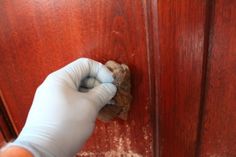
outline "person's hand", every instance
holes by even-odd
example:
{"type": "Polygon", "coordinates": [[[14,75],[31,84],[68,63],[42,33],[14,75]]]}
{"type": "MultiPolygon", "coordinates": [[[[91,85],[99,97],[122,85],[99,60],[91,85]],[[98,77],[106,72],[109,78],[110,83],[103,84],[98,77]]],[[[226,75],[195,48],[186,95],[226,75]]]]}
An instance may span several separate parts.
{"type": "Polygon", "coordinates": [[[25,126],[19,136],[11,145],[20,146],[30,151],[36,157],[71,157],[75,155],[92,133],[97,115],[99,111],[116,93],[116,88],[112,83],[113,79],[112,74],[105,66],[100,63],[90,59],[82,58],[73,62],[59,70],[51,73],[37,89],[25,126]],[[92,82],[97,83],[95,88],[92,82]],[[83,90],[79,90],[81,86],[83,86],[83,90]]]}

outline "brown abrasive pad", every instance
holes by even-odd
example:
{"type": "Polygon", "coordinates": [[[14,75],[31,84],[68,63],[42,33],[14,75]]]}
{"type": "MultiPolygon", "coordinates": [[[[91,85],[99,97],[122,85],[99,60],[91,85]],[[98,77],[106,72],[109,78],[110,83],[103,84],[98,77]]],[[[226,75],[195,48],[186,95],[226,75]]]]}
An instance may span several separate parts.
{"type": "Polygon", "coordinates": [[[98,117],[99,120],[106,122],[111,120],[116,117],[117,117],[123,120],[127,120],[128,114],[129,108],[130,110],[130,105],[132,98],[131,94],[130,71],[127,65],[123,64],[119,64],[114,61],[109,61],[104,65],[113,73],[114,81],[113,83],[117,86],[117,92],[113,99],[113,102],[115,103],[105,105],[100,111],[98,117]]]}

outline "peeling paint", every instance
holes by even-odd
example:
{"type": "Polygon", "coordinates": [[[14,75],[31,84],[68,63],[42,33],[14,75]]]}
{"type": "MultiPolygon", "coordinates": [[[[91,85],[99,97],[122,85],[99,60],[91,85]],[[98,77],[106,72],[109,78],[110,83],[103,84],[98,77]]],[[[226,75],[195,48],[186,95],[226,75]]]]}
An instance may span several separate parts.
{"type": "Polygon", "coordinates": [[[122,156],[129,157],[143,157],[143,156],[139,154],[132,151],[128,151],[126,152],[122,150],[119,151],[115,150],[110,150],[112,151],[102,152],[82,152],[77,156],[84,157],[88,157],[88,156],[92,157],[97,156],[112,157],[116,156],[117,157],[124,157],[122,156]]]}

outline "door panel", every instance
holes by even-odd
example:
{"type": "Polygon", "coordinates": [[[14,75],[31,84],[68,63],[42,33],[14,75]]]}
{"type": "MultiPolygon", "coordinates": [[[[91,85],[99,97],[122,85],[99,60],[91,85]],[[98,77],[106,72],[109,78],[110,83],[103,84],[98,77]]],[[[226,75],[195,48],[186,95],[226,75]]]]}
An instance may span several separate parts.
{"type": "Polygon", "coordinates": [[[206,33],[207,3],[206,1],[196,0],[191,1],[183,0],[174,1],[158,0],[156,5],[157,9],[153,7],[153,19],[159,19],[153,32],[158,31],[154,37],[154,41],[160,44],[153,49],[157,54],[154,61],[157,65],[156,72],[156,80],[157,112],[159,131],[158,137],[159,147],[159,155],[162,157],[191,157],[195,156],[195,152],[197,145],[198,127],[202,88],[202,80],[204,76],[203,72],[205,48],[205,45],[208,39],[205,35],[206,33]]]}
{"type": "Polygon", "coordinates": [[[131,70],[132,82],[132,89],[133,101],[128,121],[122,121],[118,120],[108,123],[97,122],[97,126],[93,135],[81,152],[79,156],[90,156],[94,155],[103,156],[108,155],[117,156],[121,155],[126,156],[153,156],[153,134],[152,130],[154,125],[151,107],[152,103],[150,98],[149,77],[148,67],[149,67],[146,39],[145,5],[142,1],[124,0],[118,0],[114,1],[106,0],[99,1],[95,0],[91,0],[87,1],[79,0],[66,1],[62,0],[57,1],[17,0],[9,1],[5,0],[0,2],[0,48],[1,52],[0,81],[0,86],[8,104],[10,113],[19,132],[23,126],[29,109],[32,102],[34,93],[37,87],[49,73],[80,57],[89,57],[104,62],[111,59],[128,64],[131,70]]]}
{"type": "Polygon", "coordinates": [[[115,120],[109,123],[98,122],[94,133],[78,156],[142,156],[181,157],[236,156],[236,140],[235,115],[236,61],[235,32],[236,34],[235,11],[236,3],[232,0],[194,0],[190,1],[186,0],[171,1],[161,0],[72,0],[68,1],[62,0],[52,0],[48,1],[42,0],[2,0],[0,4],[0,86],[6,102],[9,116],[17,133],[22,129],[36,89],[49,73],[80,57],[88,57],[104,63],[111,59],[128,64],[131,70],[133,100],[128,121],[115,120]]]}
{"type": "Polygon", "coordinates": [[[236,27],[235,18],[236,14],[235,9],[236,5],[235,1],[229,0],[203,1],[199,0],[189,1],[185,0],[175,1],[152,0],[150,4],[150,17],[149,21],[150,27],[150,40],[151,50],[155,53],[152,62],[157,66],[153,69],[155,72],[155,76],[156,114],[156,141],[155,152],[161,157],[194,157],[202,156],[207,157],[211,156],[218,157],[224,156],[231,157],[236,156],[236,132],[235,123],[236,119],[235,115],[236,111],[235,86],[236,79],[235,75],[236,51],[235,41],[236,27]]]}
{"type": "Polygon", "coordinates": [[[201,150],[200,155],[203,157],[213,156],[220,157],[236,157],[236,45],[235,47],[236,39],[236,20],[236,1],[224,0],[216,0],[214,6],[212,17],[212,29],[211,33],[209,54],[208,59],[207,78],[205,102],[204,112],[203,117],[203,121],[201,145],[201,150]]]}

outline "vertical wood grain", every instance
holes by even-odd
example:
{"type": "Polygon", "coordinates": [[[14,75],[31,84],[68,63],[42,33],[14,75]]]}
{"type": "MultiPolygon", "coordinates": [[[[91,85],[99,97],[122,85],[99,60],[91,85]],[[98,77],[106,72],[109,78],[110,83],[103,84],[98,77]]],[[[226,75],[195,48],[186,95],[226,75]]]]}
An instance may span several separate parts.
{"type": "Polygon", "coordinates": [[[211,33],[210,40],[210,46],[208,60],[207,79],[205,101],[205,105],[204,110],[202,128],[201,134],[202,134],[201,142],[200,151],[199,153],[201,157],[236,157],[236,45],[235,47],[236,39],[236,20],[236,10],[235,12],[236,5],[236,1],[228,0],[215,0],[214,5],[211,33]]]}
{"type": "Polygon", "coordinates": [[[16,139],[16,134],[15,127],[14,127],[12,122],[13,122],[11,117],[10,117],[8,109],[1,91],[0,92],[0,147],[4,145],[5,143],[10,141],[14,139],[15,137],[16,139]]]}
{"type": "Polygon", "coordinates": [[[150,96],[148,51],[147,40],[144,1],[134,0],[98,0],[72,0],[68,1],[60,0],[41,1],[35,0],[2,0],[0,6],[0,87],[4,94],[16,126],[19,132],[23,125],[33,98],[34,92],[37,87],[49,73],[80,57],[89,57],[104,62],[111,59],[128,64],[131,70],[132,80],[132,95],[134,97],[128,121],[123,122],[118,120],[105,124],[97,121],[97,126],[93,135],[78,156],[153,156],[153,120],[151,107],[152,103],[150,96]]]}
{"type": "Polygon", "coordinates": [[[153,121],[155,124],[153,130],[154,134],[153,135],[154,143],[153,141],[154,152],[154,156],[159,157],[160,155],[160,151],[159,147],[160,142],[159,133],[159,107],[158,98],[159,86],[158,88],[159,74],[159,46],[158,25],[158,17],[157,4],[157,0],[150,0],[152,1],[147,1],[146,5],[146,9],[147,27],[148,42],[147,42],[149,53],[149,60],[150,86],[150,90],[152,101],[153,102],[152,109],[154,112],[154,117],[153,121]]]}
{"type": "Polygon", "coordinates": [[[157,24],[154,24],[154,33],[159,35],[153,38],[156,46],[154,46],[155,56],[157,66],[156,75],[156,84],[158,104],[157,114],[158,118],[158,133],[159,141],[158,148],[160,157],[191,157],[195,156],[195,151],[197,147],[197,141],[199,118],[202,90],[202,84],[204,73],[204,62],[205,44],[208,38],[205,34],[208,26],[206,22],[207,10],[207,1],[200,0],[186,1],[187,0],[171,1],[160,0],[152,3],[156,4],[157,9],[154,8],[154,18],[158,20],[157,24]]]}

